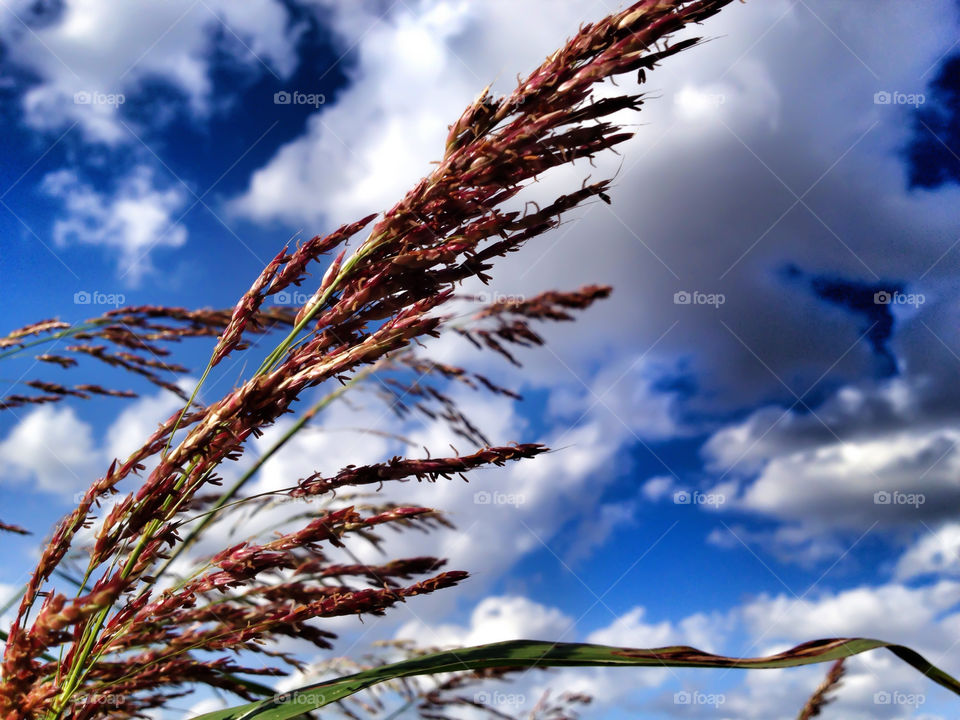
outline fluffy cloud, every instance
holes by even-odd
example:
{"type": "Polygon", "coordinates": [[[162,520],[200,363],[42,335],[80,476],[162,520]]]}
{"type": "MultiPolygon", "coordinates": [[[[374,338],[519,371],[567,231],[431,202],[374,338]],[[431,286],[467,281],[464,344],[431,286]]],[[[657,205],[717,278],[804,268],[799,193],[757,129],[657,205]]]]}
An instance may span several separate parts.
{"type": "Polygon", "coordinates": [[[904,580],[928,574],[955,576],[960,570],[960,523],[948,522],[934,530],[925,525],[918,540],[905,551],[897,563],[895,569],[895,576],[904,580]]]}
{"type": "Polygon", "coordinates": [[[87,139],[113,144],[132,140],[120,120],[121,103],[116,97],[140,92],[145,81],[161,81],[183,93],[196,114],[208,113],[213,90],[210,72],[214,47],[226,52],[233,60],[258,72],[286,75],[293,70],[297,61],[294,42],[298,33],[281,2],[261,0],[241,4],[212,0],[198,3],[187,0],[157,1],[110,8],[93,0],[71,0],[55,7],[17,2],[7,6],[0,30],[11,59],[36,80],[22,96],[26,122],[40,130],[61,131],[77,124],[87,139]]]}
{"type": "MultiPolygon", "coordinates": [[[[100,436],[92,424],[78,416],[74,408],[65,404],[40,406],[18,418],[0,444],[0,462],[5,470],[0,475],[1,482],[16,482],[28,479],[35,480],[39,489],[71,499],[76,491],[86,489],[94,479],[100,475],[114,458],[125,459],[147,439],[161,422],[182,405],[182,400],[167,391],[160,391],[156,394],[142,396],[119,408],[115,419],[100,436]]],[[[192,389],[192,379],[180,380],[181,387],[192,389]]]]}
{"type": "Polygon", "coordinates": [[[646,481],[643,485],[641,489],[643,496],[652,501],[656,501],[665,498],[672,492],[675,485],[675,479],[670,476],[656,476],[646,481]]]}
{"type": "Polygon", "coordinates": [[[448,125],[493,77],[529,66],[554,48],[582,19],[607,13],[603,3],[551,4],[536,0],[518,12],[545,16],[537,23],[517,22],[518,6],[502,1],[477,6],[464,2],[433,2],[393,5],[387,10],[381,3],[324,3],[332,29],[341,35],[344,44],[356,57],[356,67],[351,70],[351,84],[339,94],[336,105],[312,117],[304,135],[282,147],[270,161],[252,176],[248,191],[234,203],[237,211],[259,220],[281,218],[296,225],[345,220],[393,205],[418,178],[430,171],[429,163],[442,148],[448,125]]]}
{"type": "Polygon", "coordinates": [[[954,448],[960,434],[951,428],[927,433],[898,433],[858,442],[838,442],[772,459],[745,492],[742,501],[742,507],[823,524],[860,527],[871,518],[878,521],[906,521],[949,514],[946,507],[960,500],[960,489],[955,484],[958,468],[954,448]],[[905,495],[916,495],[916,501],[906,499],[905,495]]]}
{"type": "MultiPolygon", "coordinates": [[[[919,526],[920,522],[936,524],[952,516],[949,510],[960,499],[958,443],[960,439],[960,420],[948,403],[953,391],[941,392],[933,381],[923,377],[909,380],[897,378],[882,382],[866,382],[839,388],[814,410],[766,406],[714,433],[704,446],[705,460],[715,475],[741,487],[726,509],[747,510],[790,523],[765,536],[783,557],[791,555],[809,560],[843,553],[850,545],[838,543],[832,531],[863,531],[894,526],[919,526]]],[[[722,544],[722,536],[712,538],[722,544]]]]}
{"type": "Polygon", "coordinates": [[[960,583],[950,580],[944,580],[917,589],[894,583],[877,587],[859,587],[837,592],[814,591],[810,596],[794,597],[783,595],[761,597],[745,606],[742,611],[743,618],[754,637],[761,637],[763,646],[773,645],[779,642],[801,642],[814,636],[823,637],[868,636],[945,652],[951,647],[952,640],[941,631],[960,621],[960,615],[949,612],[955,605],[960,583]],[[938,623],[943,623],[943,628],[937,629],[938,623]]]}
{"type": "Polygon", "coordinates": [[[457,646],[461,647],[522,638],[545,639],[558,639],[568,634],[573,620],[555,608],[547,607],[522,597],[510,596],[490,596],[479,602],[472,611],[467,626],[449,624],[435,625],[419,621],[407,623],[397,631],[396,638],[414,639],[425,644],[442,647],[457,646]]]}
{"type": "Polygon", "coordinates": [[[590,633],[586,641],[606,645],[649,648],[683,644],[690,644],[702,650],[718,652],[722,650],[721,643],[731,628],[729,620],[720,614],[699,613],[682,618],[675,622],[665,620],[654,623],[646,622],[646,609],[639,606],[618,617],[608,626],[590,633]]]}
{"type": "Polygon", "coordinates": [[[116,250],[119,256],[119,276],[128,282],[135,283],[150,269],[150,254],[158,248],[175,248],[183,245],[187,238],[187,230],[177,217],[186,204],[188,197],[184,189],[176,184],[162,189],[157,188],[153,171],[145,165],[135,167],[128,176],[119,180],[113,194],[106,193],[83,181],[72,170],[60,170],[46,175],[42,186],[45,192],[62,203],[67,215],[54,221],[53,234],[57,244],[81,243],[116,250]]]}
{"type": "MultiPolygon", "coordinates": [[[[410,533],[391,537],[390,553],[399,556],[431,555],[449,559],[452,568],[469,570],[476,578],[463,587],[466,593],[481,594],[524,555],[550,544],[562,525],[578,517],[611,517],[617,513],[598,509],[598,477],[614,477],[600,472],[609,467],[622,444],[621,436],[605,437],[603,424],[591,417],[569,432],[565,425],[544,429],[543,434],[531,435],[513,403],[503,398],[492,400],[479,394],[457,393],[451,394],[460,409],[498,445],[515,440],[541,441],[559,451],[503,467],[472,472],[469,486],[457,478],[435,482],[385,483],[376,499],[441,509],[457,527],[453,530],[442,528],[428,534],[410,533]],[[488,544],[481,539],[496,536],[506,541],[488,544]]],[[[464,441],[441,422],[409,423],[398,428],[388,410],[377,406],[351,408],[345,404],[337,406],[320,418],[317,431],[306,431],[265,466],[254,490],[259,491],[291,486],[296,479],[316,470],[329,475],[345,465],[378,461],[396,453],[421,457],[424,447],[432,455],[450,455],[454,446],[465,453],[464,441]],[[399,430],[413,445],[405,446],[372,433],[399,430]],[[365,434],[338,432],[342,428],[364,428],[365,434]]],[[[373,547],[360,546],[353,550],[370,562],[382,557],[373,547]]],[[[436,601],[445,604],[449,600],[441,593],[436,601]]],[[[272,442],[268,434],[263,443],[272,442]]]]}
{"type": "MultiPolygon", "coordinates": [[[[183,401],[171,392],[161,390],[155,394],[140,397],[121,409],[106,431],[104,442],[104,453],[107,458],[125,459],[133,452],[142,446],[143,442],[155,432],[159,424],[164,421],[173,413],[183,408],[183,401]]],[[[185,392],[190,393],[196,385],[196,379],[187,377],[179,380],[176,384],[185,392]]]]}
{"type": "Polygon", "coordinates": [[[91,426],[79,418],[71,407],[39,406],[22,417],[0,443],[0,464],[5,468],[0,478],[6,482],[32,480],[41,491],[68,496],[89,484],[91,478],[87,473],[95,467],[96,451],[91,426]]]}

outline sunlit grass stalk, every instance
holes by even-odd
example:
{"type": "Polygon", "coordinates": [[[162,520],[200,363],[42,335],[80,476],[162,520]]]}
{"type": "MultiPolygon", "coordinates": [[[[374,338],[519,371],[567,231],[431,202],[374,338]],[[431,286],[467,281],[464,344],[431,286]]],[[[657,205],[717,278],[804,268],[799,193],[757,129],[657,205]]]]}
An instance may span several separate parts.
{"type": "Polygon", "coordinates": [[[357,384],[365,379],[374,372],[375,368],[360,370],[353,378],[319,400],[306,410],[281,436],[275,443],[259,456],[254,462],[211,506],[205,515],[159,567],[154,577],[158,579],[162,577],[179,556],[193,545],[208,526],[216,520],[218,512],[237,497],[242,490],[267,462],[291,440],[314,418],[357,384]]]}

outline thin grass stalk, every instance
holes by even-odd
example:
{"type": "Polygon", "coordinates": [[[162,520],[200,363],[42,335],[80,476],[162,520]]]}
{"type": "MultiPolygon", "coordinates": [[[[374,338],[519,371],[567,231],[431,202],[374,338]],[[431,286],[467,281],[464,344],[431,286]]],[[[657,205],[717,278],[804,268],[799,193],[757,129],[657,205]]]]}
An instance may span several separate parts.
{"type": "Polygon", "coordinates": [[[235,498],[263,466],[292,439],[316,416],[356,385],[364,380],[374,372],[376,368],[369,368],[360,371],[350,380],[322,398],[304,412],[276,442],[256,459],[252,465],[213,504],[202,519],[170,554],[169,558],[162,563],[154,576],[158,579],[165,575],[173,562],[196,542],[204,531],[216,518],[217,513],[235,498]]]}
{"type": "Polygon", "coordinates": [[[845,672],[845,658],[840,658],[831,665],[824,679],[805,704],[798,716],[797,720],[808,720],[812,718],[821,716],[825,707],[836,699],[834,695],[841,685],[845,672]]]}

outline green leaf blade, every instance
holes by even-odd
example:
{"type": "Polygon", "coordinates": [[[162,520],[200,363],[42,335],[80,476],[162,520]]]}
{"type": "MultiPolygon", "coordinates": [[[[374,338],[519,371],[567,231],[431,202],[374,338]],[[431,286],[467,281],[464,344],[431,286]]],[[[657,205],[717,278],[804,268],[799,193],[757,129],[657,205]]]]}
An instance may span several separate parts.
{"type": "Polygon", "coordinates": [[[884,647],[929,678],[959,696],[960,682],[909,648],[869,638],[838,638],[810,642],[772,656],[753,658],[735,658],[706,653],[688,646],[677,646],[649,649],[624,648],[585,644],[517,640],[442,652],[375,668],[342,678],[314,684],[264,700],[202,715],[194,720],[288,720],[342,699],[373,685],[396,678],[499,667],[523,668],[542,667],[671,667],[766,669],[792,667],[833,661],[884,647]]]}

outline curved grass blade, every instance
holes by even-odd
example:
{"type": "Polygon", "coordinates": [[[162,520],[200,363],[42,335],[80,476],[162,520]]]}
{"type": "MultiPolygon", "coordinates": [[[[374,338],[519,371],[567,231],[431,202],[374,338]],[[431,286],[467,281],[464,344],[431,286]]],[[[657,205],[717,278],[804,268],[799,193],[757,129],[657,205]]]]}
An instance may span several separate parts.
{"type": "Polygon", "coordinates": [[[960,682],[907,647],[867,638],[839,638],[812,641],[773,656],[754,658],[734,658],[706,653],[688,646],[677,646],[649,649],[620,648],[596,645],[517,640],[442,652],[371,669],[338,679],[314,684],[264,700],[202,715],[194,720],[288,720],[342,699],[378,683],[397,678],[496,667],[528,668],[541,667],[635,666],[764,669],[782,668],[834,661],[879,648],[886,648],[923,674],[955,694],[960,695],[960,682]]]}

